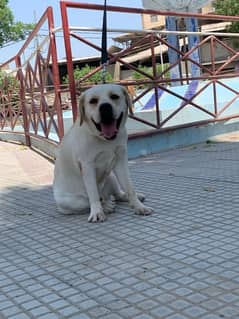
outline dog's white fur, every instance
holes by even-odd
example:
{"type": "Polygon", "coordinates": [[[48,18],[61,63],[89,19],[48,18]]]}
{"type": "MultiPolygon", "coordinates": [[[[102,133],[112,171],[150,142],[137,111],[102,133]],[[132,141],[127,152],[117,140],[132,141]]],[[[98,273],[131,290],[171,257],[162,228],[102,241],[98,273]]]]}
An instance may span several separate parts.
{"type": "Polygon", "coordinates": [[[137,214],[147,215],[151,213],[152,209],[143,205],[137,195],[132,185],[128,170],[127,147],[127,134],[125,126],[128,110],[131,104],[127,91],[121,86],[114,84],[102,84],[93,87],[84,92],[81,96],[79,106],[79,116],[70,130],[63,139],[61,143],[55,165],[54,180],[53,190],[58,209],[64,213],[76,213],[90,209],[89,222],[105,221],[105,213],[112,212],[115,206],[111,195],[117,200],[127,201],[137,214]],[[112,127],[104,132],[98,130],[96,124],[100,125],[101,117],[100,108],[102,104],[107,104],[111,106],[114,119],[119,121],[121,115],[121,121],[120,126],[115,130],[115,134],[113,137],[112,127]]]}

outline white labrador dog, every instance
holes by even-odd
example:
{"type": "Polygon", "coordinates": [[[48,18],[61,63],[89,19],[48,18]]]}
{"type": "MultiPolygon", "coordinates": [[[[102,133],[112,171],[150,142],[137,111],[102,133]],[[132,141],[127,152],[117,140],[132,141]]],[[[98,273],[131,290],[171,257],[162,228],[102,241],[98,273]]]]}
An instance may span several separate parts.
{"type": "Polygon", "coordinates": [[[130,205],[134,210],[136,214],[147,215],[151,213],[152,209],[143,205],[140,200],[143,200],[143,196],[137,195],[132,185],[131,180],[129,175],[127,153],[127,135],[125,124],[127,118],[128,110],[131,104],[127,91],[121,86],[114,84],[101,84],[93,87],[84,92],[81,96],[79,106],[79,116],[73,126],[63,139],[61,143],[55,165],[54,180],[53,190],[58,209],[65,214],[70,214],[90,210],[89,222],[105,221],[105,213],[113,212],[115,204],[114,200],[128,201],[130,205]]]}

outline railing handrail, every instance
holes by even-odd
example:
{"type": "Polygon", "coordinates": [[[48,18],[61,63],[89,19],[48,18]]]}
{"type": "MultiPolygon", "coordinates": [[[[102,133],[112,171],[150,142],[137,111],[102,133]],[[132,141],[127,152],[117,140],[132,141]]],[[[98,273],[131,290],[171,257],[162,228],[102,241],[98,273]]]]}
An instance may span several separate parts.
{"type": "MultiPolygon", "coordinates": [[[[184,31],[169,31],[165,30],[141,29],[124,29],[111,28],[107,29],[107,32],[112,33],[128,33],[149,34],[162,34],[166,35],[170,34],[181,35],[193,35],[208,36],[215,35],[213,36],[238,37],[239,39],[239,33],[223,32],[210,32],[200,31],[196,32],[184,31]]],[[[100,28],[83,27],[69,26],[69,30],[71,31],[90,32],[102,32],[102,29],[100,28]]],[[[57,32],[60,31],[58,27],[57,32]]]]}
{"type": "MultiPolygon", "coordinates": [[[[117,6],[107,5],[107,11],[115,12],[139,14],[160,15],[164,16],[187,17],[192,17],[204,20],[212,19],[212,20],[235,21],[239,21],[239,16],[229,16],[231,15],[226,16],[215,14],[207,14],[191,12],[168,11],[159,10],[145,9],[129,7],[125,7],[117,6]]],[[[78,8],[92,10],[98,10],[103,11],[104,9],[104,5],[86,3],[78,2],[73,2],[66,0],[61,0],[60,3],[66,8],[78,8]]]]}

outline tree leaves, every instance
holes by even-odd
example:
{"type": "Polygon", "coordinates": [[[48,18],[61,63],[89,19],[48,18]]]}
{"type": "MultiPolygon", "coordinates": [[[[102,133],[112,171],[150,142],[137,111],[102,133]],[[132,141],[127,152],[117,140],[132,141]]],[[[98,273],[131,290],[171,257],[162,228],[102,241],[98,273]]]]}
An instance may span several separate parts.
{"type": "MultiPolygon", "coordinates": [[[[239,14],[239,1],[237,0],[217,0],[215,1],[214,1],[213,5],[217,14],[223,15],[238,16],[239,14]]],[[[227,27],[227,31],[230,32],[235,32],[235,33],[239,32],[239,22],[237,22],[233,21],[229,27],[227,27]]]]}
{"type": "Polygon", "coordinates": [[[8,0],[0,0],[0,47],[4,46],[5,44],[9,42],[16,41],[24,39],[29,32],[34,28],[34,24],[26,24],[22,22],[16,22],[15,23],[13,14],[11,10],[8,6],[8,0]]]}

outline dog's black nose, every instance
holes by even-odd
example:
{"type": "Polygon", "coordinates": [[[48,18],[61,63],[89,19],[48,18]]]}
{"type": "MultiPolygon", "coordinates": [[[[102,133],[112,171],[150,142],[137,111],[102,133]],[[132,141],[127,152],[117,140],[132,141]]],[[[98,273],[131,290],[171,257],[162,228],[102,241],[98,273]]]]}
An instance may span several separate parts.
{"type": "Polygon", "coordinates": [[[113,121],[114,120],[113,111],[112,105],[108,103],[102,103],[99,108],[100,115],[101,119],[101,123],[106,124],[111,124],[113,121]]]}

